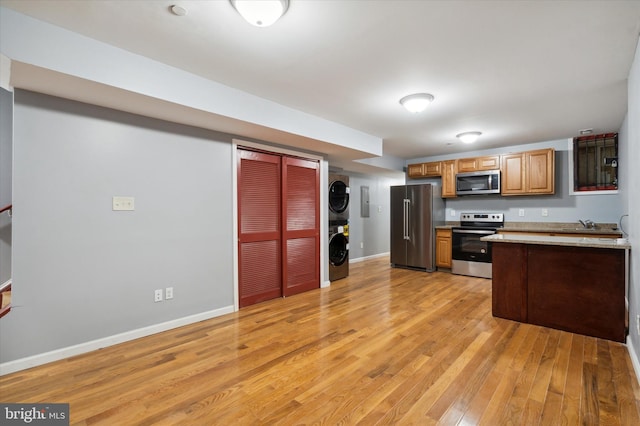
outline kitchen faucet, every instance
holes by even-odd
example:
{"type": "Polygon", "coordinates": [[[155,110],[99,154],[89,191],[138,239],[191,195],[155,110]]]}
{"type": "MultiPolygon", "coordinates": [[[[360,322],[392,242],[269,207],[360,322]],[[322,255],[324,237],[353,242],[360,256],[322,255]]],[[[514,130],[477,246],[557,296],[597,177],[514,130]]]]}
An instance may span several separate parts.
{"type": "Polygon", "coordinates": [[[580,222],[585,229],[595,229],[595,223],[592,221],[588,219],[584,221],[579,219],[578,221],[580,222]]]}

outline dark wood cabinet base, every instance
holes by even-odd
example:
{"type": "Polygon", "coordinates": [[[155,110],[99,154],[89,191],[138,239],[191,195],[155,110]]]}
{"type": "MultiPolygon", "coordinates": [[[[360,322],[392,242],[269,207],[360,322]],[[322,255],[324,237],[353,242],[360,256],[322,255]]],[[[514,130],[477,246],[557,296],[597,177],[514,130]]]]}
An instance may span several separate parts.
{"type": "Polygon", "coordinates": [[[506,243],[493,243],[492,311],[494,316],[621,342],[625,341],[626,334],[625,317],[625,250],[565,246],[506,243]]]}

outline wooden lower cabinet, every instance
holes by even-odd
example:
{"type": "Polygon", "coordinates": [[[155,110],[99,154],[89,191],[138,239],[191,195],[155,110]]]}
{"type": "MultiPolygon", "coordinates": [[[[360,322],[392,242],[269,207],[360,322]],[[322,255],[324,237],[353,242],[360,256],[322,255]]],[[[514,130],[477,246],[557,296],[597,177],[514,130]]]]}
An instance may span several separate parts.
{"type": "Polygon", "coordinates": [[[521,322],[527,322],[526,271],[526,252],[524,244],[496,244],[494,243],[492,247],[492,310],[493,316],[499,317],[521,322]]]}
{"type": "Polygon", "coordinates": [[[507,243],[494,243],[492,249],[492,311],[494,316],[624,343],[626,337],[625,280],[625,250],[617,249],[507,243]]]}
{"type": "Polygon", "coordinates": [[[451,268],[451,264],[452,236],[452,231],[449,229],[436,229],[436,266],[444,268],[451,268]]]}

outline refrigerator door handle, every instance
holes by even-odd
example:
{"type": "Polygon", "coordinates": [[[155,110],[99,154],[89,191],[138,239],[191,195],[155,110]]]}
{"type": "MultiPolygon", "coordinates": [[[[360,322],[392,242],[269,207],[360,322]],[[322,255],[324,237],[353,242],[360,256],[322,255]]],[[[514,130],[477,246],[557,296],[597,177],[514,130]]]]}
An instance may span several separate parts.
{"type": "Polygon", "coordinates": [[[409,234],[409,227],[410,221],[409,223],[410,218],[409,215],[410,205],[410,201],[409,199],[405,199],[403,200],[404,204],[404,219],[403,217],[404,223],[404,236],[403,236],[405,240],[409,240],[410,239],[409,234]]]}

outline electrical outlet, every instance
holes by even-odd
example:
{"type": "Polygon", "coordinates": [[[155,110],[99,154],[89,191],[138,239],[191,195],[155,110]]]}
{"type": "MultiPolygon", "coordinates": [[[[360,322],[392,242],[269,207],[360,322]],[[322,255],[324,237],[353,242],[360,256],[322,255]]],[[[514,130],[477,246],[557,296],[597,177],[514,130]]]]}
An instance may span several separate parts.
{"type": "Polygon", "coordinates": [[[525,210],[523,209],[519,209],[518,213],[519,217],[524,217],[525,215],[525,210]]]}
{"type": "Polygon", "coordinates": [[[450,214],[450,216],[455,217],[456,213],[455,209],[451,209],[450,214]]]}
{"type": "Polygon", "coordinates": [[[161,302],[163,299],[163,293],[162,289],[156,289],[154,293],[154,302],[161,302]]]}
{"type": "Polygon", "coordinates": [[[548,209],[544,208],[541,210],[541,214],[543,217],[547,217],[548,215],[548,209]]]}
{"type": "Polygon", "coordinates": [[[360,248],[363,249],[364,247],[364,242],[360,242],[360,248]]]}
{"type": "Polygon", "coordinates": [[[130,197],[114,196],[112,199],[112,211],[135,211],[135,201],[134,197],[130,197]]]}
{"type": "Polygon", "coordinates": [[[636,320],[637,326],[637,331],[639,336],[640,334],[640,315],[637,315],[636,319],[637,321],[636,320]]]}
{"type": "Polygon", "coordinates": [[[165,290],[165,298],[166,300],[173,299],[173,287],[167,287],[165,290]]]}

